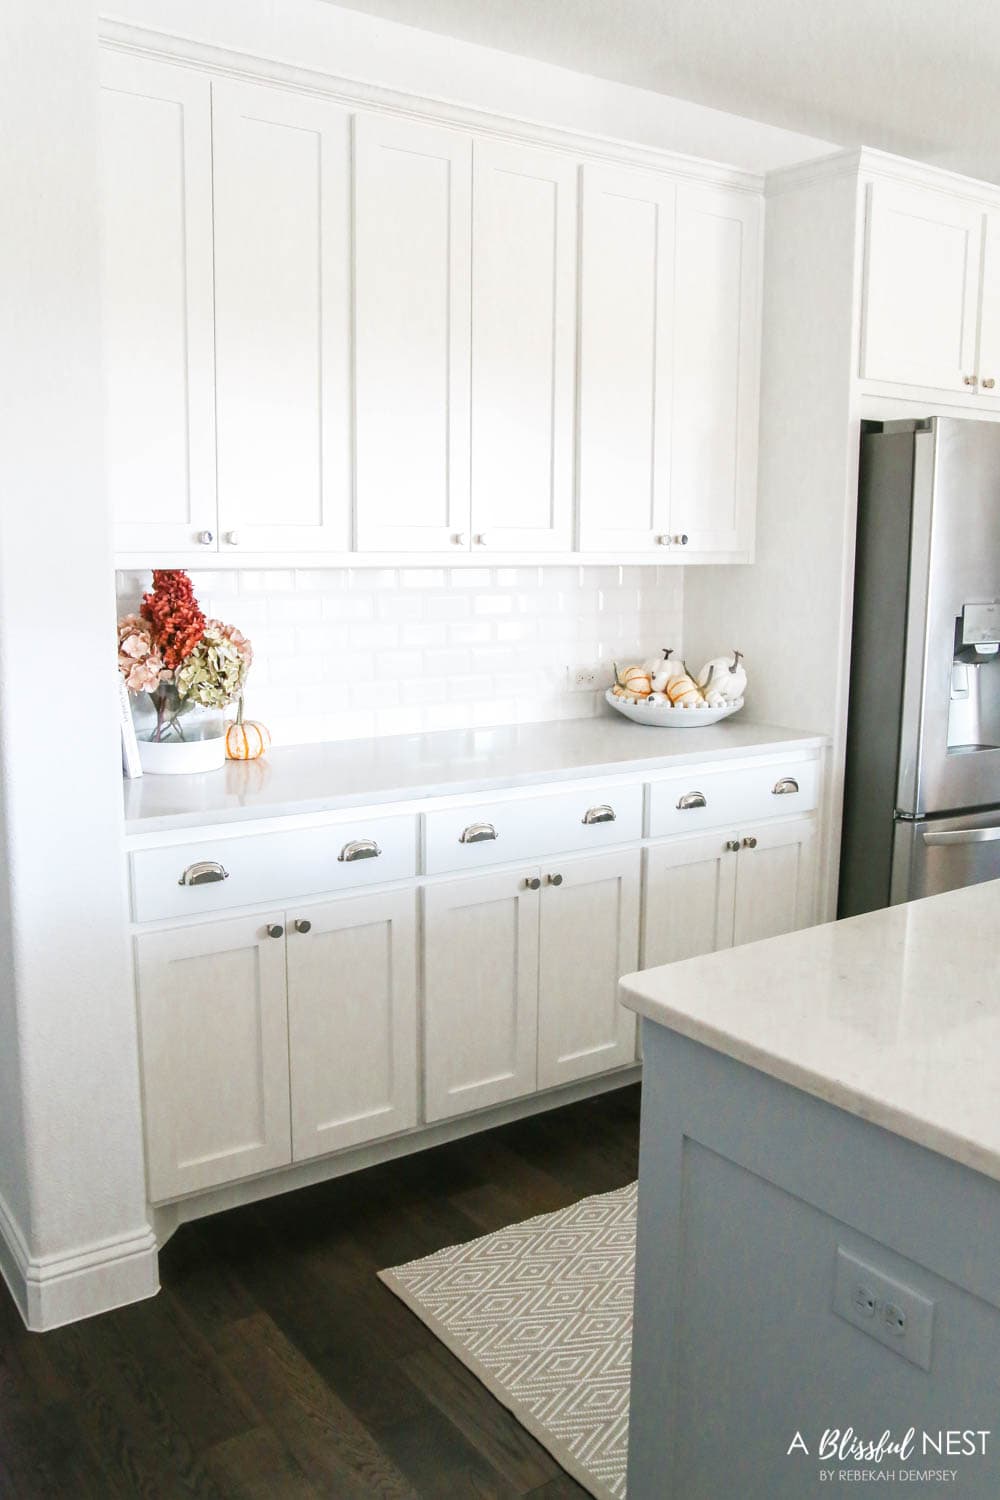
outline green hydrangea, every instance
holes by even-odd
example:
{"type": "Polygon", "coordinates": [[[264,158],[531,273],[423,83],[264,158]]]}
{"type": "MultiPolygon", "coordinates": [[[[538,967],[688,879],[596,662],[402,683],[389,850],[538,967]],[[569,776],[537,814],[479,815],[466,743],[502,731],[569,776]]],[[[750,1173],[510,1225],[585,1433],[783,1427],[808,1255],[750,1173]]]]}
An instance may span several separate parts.
{"type": "Polygon", "coordinates": [[[209,708],[222,709],[238,698],[245,682],[248,667],[247,652],[240,649],[232,634],[219,627],[217,622],[209,621],[198,645],[174,672],[174,683],[180,699],[209,708]]]}

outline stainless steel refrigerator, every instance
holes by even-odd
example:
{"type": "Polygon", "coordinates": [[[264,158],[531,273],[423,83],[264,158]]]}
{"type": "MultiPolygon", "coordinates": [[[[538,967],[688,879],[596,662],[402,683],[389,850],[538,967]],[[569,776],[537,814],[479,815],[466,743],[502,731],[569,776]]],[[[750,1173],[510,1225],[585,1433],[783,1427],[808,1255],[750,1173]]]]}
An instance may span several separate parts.
{"type": "Polygon", "coordinates": [[[863,432],[839,913],[846,916],[1000,876],[1000,423],[935,417],[923,420],[866,425],[863,432]]]}

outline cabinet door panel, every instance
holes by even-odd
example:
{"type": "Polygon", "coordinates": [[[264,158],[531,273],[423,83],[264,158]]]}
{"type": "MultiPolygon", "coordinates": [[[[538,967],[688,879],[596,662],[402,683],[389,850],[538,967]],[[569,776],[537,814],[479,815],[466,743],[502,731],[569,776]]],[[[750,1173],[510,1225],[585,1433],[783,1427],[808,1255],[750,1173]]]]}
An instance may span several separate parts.
{"type": "Polygon", "coordinates": [[[580,545],[583,550],[651,550],[669,522],[675,186],[655,173],[588,165],[583,168],[579,434],[580,545]]]}
{"type": "Polygon", "coordinates": [[[605,855],[552,862],[563,883],[544,885],[541,904],[539,985],[538,1087],[551,1087],[630,1063],[634,1059],[636,1042],[635,1016],[619,1004],[617,986],[622,974],[633,972],[638,963],[640,851],[628,850],[605,855]]]}
{"type": "Polygon", "coordinates": [[[673,534],[686,534],[688,552],[720,552],[746,550],[751,546],[755,489],[758,406],[759,199],[744,193],[696,185],[679,186],[677,201],[670,529],[673,534]]]}
{"type": "Polygon", "coordinates": [[[347,898],[301,911],[312,927],[300,934],[291,922],[288,937],[288,978],[293,1157],[299,1161],[413,1127],[417,1120],[416,999],[416,947],[415,898],[411,890],[347,898]]]}
{"type": "Polygon", "coordinates": [[[985,404],[1000,401],[1000,212],[993,211],[985,216],[983,244],[982,290],[980,315],[979,346],[976,368],[979,379],[979,393],[985,404]],[[995,383],[991,386],[984,383],[991,380],[995,383]]]}
{"type": "Polygon", "coordinates": [[[476,550],[571,550],[572,544],[576,270],[576,166],[570,159],[528,148],[478,140],[474,147],[472,325],[472,525],[476,550]]]}
{"type": "Polygon", "coordinates": [[[267,936],[269,923],[283,924],[283,915],[215,922],[141,936],[136,941],[144,1104],[150,1196],[155,1202],[258,1173],[290,1162],[289,1092],[284,940],[267,936]]]}
{"type": "Polygon", "coordinates": [[[345,548],[350,544],[350,271],[349,116],[332,104],[267,87],[219,81],[213,83],[219,508],[223,551],[235,545],[258,550],[345,548]]]}
{"type": "Polygon", "coordinates": [[[646,850],[646,877],[643,924],[643,968],[648,968],[709,953],[732,946],[737,855],[726,849],[726,833],[722,832],[681,839],[646,850]]]}
{"type": "Polygon", "coordinates": [[[524,872],[471,877],[424,888],[424,1020],[426,1116],[428,1122],[478,1109],[535,1091],[536,1083],[539,895],[524,888],[524,872]]]}
{"type": "Polygon", "coordinates": [[[807,926],[814,920],[815,883],[814,862],[815,819],[804,819],[755,830],[756,848],[742,848],[737,858],[734,929],[734,941],[737,945],[775,936],[807,926]]]}
{"type": "Polygon", "coordinates": [[[107,469],[117,548],[202,553],[199,534],[216,530],[213,338],[211,135],[210,81],[204,75],[146,60],[106,52],[101,59],[102,227],[107,469]]]}
{"type": "Polygon", "coordinates": [[[361,550],[448,550],[459,533],[468,547],[471,182],[471,139],[460,133],[405,120],[359,114],[355,123],[355,314],[357,535],[361,550]]]}
{"type": "Polygon", "coordinates": [[[964,379],[975,374],[976,343],[983,211],[967,201],[920,188],[878,181],[869,187],[862,378],[918,385],[972,394],[964,379]]]}

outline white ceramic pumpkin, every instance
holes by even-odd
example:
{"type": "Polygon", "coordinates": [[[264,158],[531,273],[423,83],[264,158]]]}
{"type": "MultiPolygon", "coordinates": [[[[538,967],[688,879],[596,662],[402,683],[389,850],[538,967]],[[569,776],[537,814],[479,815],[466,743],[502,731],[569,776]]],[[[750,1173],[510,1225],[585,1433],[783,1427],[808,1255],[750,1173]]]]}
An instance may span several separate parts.
{"type": "Polygon", "coordinates": [[[711,691],[720,695],[725,702],[735,702],[744,696],[747,683],[747,674],[742,665],[742,653],[734,650],[732,657],[721,657],[712,659],[701,668],[697,680],[698,686],[705,692],[711,691]]]}

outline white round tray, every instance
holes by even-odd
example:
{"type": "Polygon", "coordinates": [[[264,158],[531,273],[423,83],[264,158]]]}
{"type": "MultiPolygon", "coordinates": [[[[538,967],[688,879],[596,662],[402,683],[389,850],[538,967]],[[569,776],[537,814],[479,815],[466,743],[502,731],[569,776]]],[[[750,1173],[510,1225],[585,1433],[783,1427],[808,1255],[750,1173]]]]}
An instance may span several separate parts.
{"type": "Polygon", "coordinates": [[[705,727],[720,721],[741,710],[745,701],[741,698],[723,708],[698,707],[686,708],[649,703],[642,700],[631,702],[616,696],[609,687],[605,694],[606,701],[619,712],[632,721],[649,726],[665,728],[705,727]]]}

